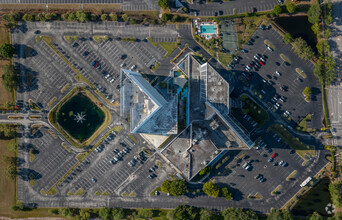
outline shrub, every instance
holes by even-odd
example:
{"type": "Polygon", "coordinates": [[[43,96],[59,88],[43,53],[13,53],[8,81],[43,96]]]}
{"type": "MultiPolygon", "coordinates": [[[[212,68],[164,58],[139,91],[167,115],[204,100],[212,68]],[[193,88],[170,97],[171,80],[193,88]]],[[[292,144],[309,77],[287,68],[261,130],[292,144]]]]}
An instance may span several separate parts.
{"type": "Polygon", "coordinates": [[[108,15],[106,14],[102,14],[101,17],[102,22],[103,21],[107,21],[108,19],[108,15]]]}

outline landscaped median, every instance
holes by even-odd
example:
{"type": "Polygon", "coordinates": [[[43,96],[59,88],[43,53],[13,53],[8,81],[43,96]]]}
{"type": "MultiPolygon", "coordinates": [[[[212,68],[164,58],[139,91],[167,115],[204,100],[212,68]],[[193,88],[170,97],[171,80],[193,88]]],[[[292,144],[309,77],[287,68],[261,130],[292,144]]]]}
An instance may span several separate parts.
{"type": "MultiPolygon", "coordinates": [[[[50,112],[49,115],[49,122],[67,139],[69,143],[76,147],[81,148],[82,148],[89,145],[111,122],[112,118],[111,114],[107,108],[99,103],[100,103],[91,92],[83,88],[75,88],[67,94],[50,112]],[[78,94],[82,94],[88,98],[90,99],[94,106],[97,106],[104,114],[104,121],[100,127],[88,138],[85,140],[77,139],[71,135],[58,123],[58,119],[57,116],[60,109],[72,98],[78,94]]],[[[73,115],[76,114],[76,113],[77,112],[73,113],[72,110],[68,113],[73,115]]]]}
{"type": "Polygon", "coordinates": [[[270,130],[271,129],[278,134],[278,136],[282,138],[282,140],[288,144],[292,149],[296,150],[296,153],[305,161],[303,162],[307,161],[306,156],[310,157],[315,156],[315,150],[314,146],[311,146],[303,144],[299,139],[299,138],[294,137],[287,129],[282,126],[284,125],[274,124],[270,126],[270,130]]]}
{"type": "Polygon", "coordinates": [[[147,38],[147,39],[153,46],[157,47],[158,43],[166,52],[166,53],[164,57],[166,57],[170,56],[171,53],[177,48],[178,44],[177,42],[153,42],[152,38],[147,38]]]}
{"type": "Polygon", "coordinates": [[[295,170],[285,179],[288,181],[294,180],[293,176],[294,177],[297,173],[297,170],[295,170]]]}
{"type": "Polygon", "coordinates": [[[271,195],[276,195],[280,194],[280,190],[282,189],[282,185],[278,185],[271,193],[271,195]]]}
{"type": "Polygon", "coordinates": [[[298,74],[303,78],[305,79],[307,77],[303,70],[302,70],[298,68],[295,69],[298,74]]]}
{"type": "Polygon", "coordinates": [[[264,43],[273,50],[275,50],[275,48],[268,40],[264,40],[264,43]]]}
{"type": "Polygon", "coordinates": [[[285,62],[289,64],[291,64],[290,60],[283,54],[280,54],[281,59],[285,62]]]}

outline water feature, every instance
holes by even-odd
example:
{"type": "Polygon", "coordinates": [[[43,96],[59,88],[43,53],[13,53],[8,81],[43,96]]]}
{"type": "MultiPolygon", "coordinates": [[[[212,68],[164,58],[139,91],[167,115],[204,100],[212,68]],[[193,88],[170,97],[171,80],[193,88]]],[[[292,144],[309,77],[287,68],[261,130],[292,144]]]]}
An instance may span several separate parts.
{"type": "Polygon", "coordinates": [[[81,93],[78,93],[69,100],[61,107],[57,113],[57,121],[63,128],[66,131],[74,138],[82,142],[88,139],[100,126],[104,121],[105,116],[103,111],[96,106],[89,98],[81,93]]]}
{"type": "Polygon", "coordinates": [[[200,28],[200,30],[202,34],[214,34],[216,33],[216,29],[215,25],[201,25],[200,28]]]}
{"type": "Polygon", "coordinates": [[[282,28],[286,31],[290,33],[293,38],[294,39],[300,37],[302,38],[311,46],[313,50],[317,52],[316,46],[317,42],[316,36],[311,29],[312,24],[308,22],[307,17],[308,16],[291,16],[287,17],[279,17],[274,19],[275,22],[282,28]]]}
{"type": "Polygon", "coordinates": [[[324,216],[329,216],[329,215],[326,210],[326,207],[330,207],[327,205],[332,203],[329,190],[329,185],[330,181],[329,178],[324,178],[312,189],[303,196],[298,202],[292,210],[292,213],[295,215],[302,216],[306,216],[311,214],[316,211],[317,212],[324,216]]]}

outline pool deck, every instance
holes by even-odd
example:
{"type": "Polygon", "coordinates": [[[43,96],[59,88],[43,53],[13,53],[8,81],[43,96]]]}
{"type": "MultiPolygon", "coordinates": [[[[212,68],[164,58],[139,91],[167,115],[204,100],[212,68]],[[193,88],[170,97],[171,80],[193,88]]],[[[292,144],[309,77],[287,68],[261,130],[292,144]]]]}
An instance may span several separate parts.
{"type": "Polygon", "coordinates": [[[215,22],[197,22],[197,20],[194,21],[194,26],[197,27],[198,30],[197,33],[199,35],[202,37],[204,37],[208,40],[214,37],[215,38],[217,37],[219,33],[218,32],[218,24],[215,22]],[[215,32],[216,33],[202,33],[201,31],[201,27],[204,26],[214,26],[215,32]]]}

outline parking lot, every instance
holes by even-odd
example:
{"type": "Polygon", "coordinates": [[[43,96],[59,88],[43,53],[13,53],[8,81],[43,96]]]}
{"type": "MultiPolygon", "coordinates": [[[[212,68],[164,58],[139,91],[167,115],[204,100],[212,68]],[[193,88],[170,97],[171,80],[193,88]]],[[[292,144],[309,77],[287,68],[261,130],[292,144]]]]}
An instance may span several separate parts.
{"type": "Polygon", "coordinates": [[[261,100],[269,111],[274,111],[283,116],[294,121],[295,123],[299,123],[307,114],[311,113],[313,117],[308,126],[318,129],[322,127],[322,102],[321,89],[318,80],[313,74],[314,65],[310,61],[306,61],[301,59],[291,51],[291,46],[284,43],[281,36],[271,27],[269,29],[263,30],[258,28],[249,42],[244,48],[246,53],[242,52],[238,55],[242,58],[235,65],[232,71],[236,72],[236,76],[244,79],[244,81],[250,84],[249,89],[252,95],[255,95],[255,99],[261,100]],[[305,87],[310,87],[312,91],[311,102],[306,102],[302,93],[305,87]],[[301,69],[306,75],[305,79],[296,72],[296,68],[301,69]],[[265,40],[271,44],[274,49],[272,51],[266,48],[265,40]],[[259,54],[264,61],[263,64],[259,64],[260,59],[256,60],[255,56],[259,54]],[[284,60],[279,56],[282,54],[291,62],[287,65],[284,60]],[[249,65],[250,71],[245,69],[249,65]]]}

